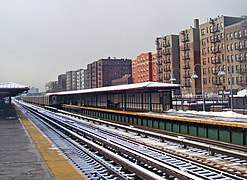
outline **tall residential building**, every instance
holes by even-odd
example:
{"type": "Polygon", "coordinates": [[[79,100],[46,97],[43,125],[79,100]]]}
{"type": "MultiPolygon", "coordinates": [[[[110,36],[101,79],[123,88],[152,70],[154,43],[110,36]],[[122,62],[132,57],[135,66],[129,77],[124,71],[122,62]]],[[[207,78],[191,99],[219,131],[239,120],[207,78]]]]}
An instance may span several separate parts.
{"type": "Polygon", "coordinates": [[[158,67],[157,56],[157,52],[153,52],[152,55],[152,81],[157,82],[158,80],[158,67]]]}
{"type": "Polygon", "coordinates": [[[241,90],[247,88],[247,20],[246,20],[241,21],[241,22],[230,25],[225,28],[225,40],[226,44],[225,46],[226,60],[224,65],[223,66],[224,69],[226,74],[223,86],[225,86],[225,89],[230,89],[230,80],[232,77],[232,87],[233,91],[241,90]]]}
{"type": "Polygon", "coordinates": [[[66,85],[66,74],[60,74],[58,77],[58,90],[61,91],[66,91],[67,90],[66,85]]]}
{"type": "MultiPolygon", "coordinates": [[[[168,36],[157,37],[156,40],[157,57],[158,67],[158,80],[159,82],[170,83],[170,80],[172,76],[172,70],[177,68],[179,69],[180,58],[179,55],[179,36],[177,35],[166,35],[168,36]]],[[[175,73],[175,70],[174,72],[174,77],[176,78],[176,82],[174,83],[178,83],[180,82],[179,73],[175,73]]]]}
{"type": "Polygon", "coordinates": [[[129,59],[119,59],[113,58],[113,59],[109,57],[110,58],[104,59],[99,59],[99,60],[87,65],[86,82],[86,88],[96,88],[100,87],[111,86],[111,84],[112,80],[120,78],[127,74],[132,74],[132,67],[131,60],[129,59]]]}
{"type": "Polygon", "coordinates": [[[85,88],[85,82],[84,84],[85,78],[85,70],[83,69],[79,69],[76,71],[77,75],[77,90],[80,90],[85,88]]]}
{"type": "Polygon", "coordinates": [[[51,81],[45,84],[46,92],[49,93],[57,92],[58,90],[58,81],[51,81]]]}
{"type": "MultiPolygon", "coordinates": [[[[230,61],[226,61],[226,56],[228,53],[229,57],[232,55],[233,51],[227,53],[227,45],[233,49],[235,44],[229,40],[226,41],[226,34],[230,34],[225,32],[227,31],[230,32],[229,27],[244,20],[244,18],[220,16],[215,18],[211,18],[205,23],[200,25],[200,35],[201,49],[200,51],[203,68],[203,73],[202,71],[204,87],[205,92],[217,92],[223,89],[225,90],[229,90],[229,86],[226,86],[226,76],[218,76],[219,71],[225,70],[229,65],[230,61]]],[[[232,34],[232,38],[234,38],[234,34],[232,34]]],[[[235,58],[235,53],[234,56],[235,58]]]]}
{"type": "Polygon", "coordinates": [[[66,83],[67,91],[76,90],[77,90],[77,71],[67,71],[66,74],[66,83]]]}
{"type": "MultiPolygon", "coordinates": [[[[201,70],[200,49],[199,25],[199,20],[195,18],[194,23],[194,27],[191,27],[180,32],[179,34],[180,56],[180,75],[182,87],[183,88],[182,90],[183,94],[201,94],[201,70]],[[194,68],[198,74],[199,78],[194,80],[195,79],[191,79],[192,74],[193,76],[194,68]]],[[[174,70],[173,74],[178,73],[179,69],[174,69],[174,70]]]]}
{"type": "Polygon", "coordinates": [[[71,91],[72,89],[72,71],[67,71],[66,74],[66,85],[67,91],[71,91]]]}
{"type": "Polygon", "coordinates": [[[148,53],[142,53],[136,58],[132,59],[132,79],[133,83],[138,83],[152,81],[153,76],[151,75],[153,74],[152,71],[152,53],[150,52],[146,52],[148,53]]]}

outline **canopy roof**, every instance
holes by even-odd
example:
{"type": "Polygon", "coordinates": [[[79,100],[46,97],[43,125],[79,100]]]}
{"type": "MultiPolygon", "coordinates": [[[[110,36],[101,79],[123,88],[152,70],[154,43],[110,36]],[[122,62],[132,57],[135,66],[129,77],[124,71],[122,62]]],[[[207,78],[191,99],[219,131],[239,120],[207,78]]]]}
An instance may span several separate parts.
{"type": "Polygon", "coordinates": [[[29,87],[27,86],[21,85],[16,83],[10,82],[3,82],[5,83],[0,83],[0,97],[2,97],[15,96],[20,94],[24,92],[29,90],[29,87]]]}
{"type": "Polygon", "coordinates": [[[146,82],[142,83],[128,84],[124,85],[112,86],[97,88],[80,90],[70,91],[66,91],[53,93],[49,93],[46,95],[62,95],[81,94],[91,93],[106,92],[114,92],[118,91],[135,90],[139,90],[144,89],[142,90],[149,89],[156,89],[163,90],[167,89],[171,90],[173,89],[177,89],[181,86],[178,84],[161,83],[157,82],[146,82]]]}

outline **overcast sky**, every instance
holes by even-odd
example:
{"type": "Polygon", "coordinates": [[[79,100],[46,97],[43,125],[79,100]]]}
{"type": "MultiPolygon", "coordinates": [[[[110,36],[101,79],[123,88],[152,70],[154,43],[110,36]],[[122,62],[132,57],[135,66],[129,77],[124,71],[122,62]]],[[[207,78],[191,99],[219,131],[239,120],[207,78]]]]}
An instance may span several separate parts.
{"type": "Polygon", "coordinates": [[[208,18],[213,18],[219,15],[238,16],[247,15],[247,0],[137,0],[0,0],[0,82],[6,82],[10,81],[25,85],[38,87],[43,91],[45,82],[56,80],[58,75],[70,70],[85,68],[87,64],[99,59],[109,57],[107,56],[122,58],[133,58],[143,52],[151,51],[155,51],[155,37],[163,35],[174,34],[193,25],[193,19],[199,18],[200,23],[205,23],[208,18]]]}

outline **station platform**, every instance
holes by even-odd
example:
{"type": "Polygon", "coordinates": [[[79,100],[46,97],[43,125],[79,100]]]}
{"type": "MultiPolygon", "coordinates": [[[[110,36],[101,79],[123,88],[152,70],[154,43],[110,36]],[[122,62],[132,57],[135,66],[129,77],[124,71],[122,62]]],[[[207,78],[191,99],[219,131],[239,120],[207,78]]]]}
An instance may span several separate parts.
{"type": "Polygon", "coordinates": [[[230,116],[221,115],[215,112],[204,112],[205,114],[196,113],[180,111],[170,111],[161,113],[151,112],[143,112],[125,111],[109,109],[71,105],[64,104],[61,109],[65,110],[75,112],[80,114],[113,121],[117,121],[121,123],[129,124],[138,126],[142,127],[142,126],[176,133],[183,134],[215,140],[246,146],[247,144],[247,119],[245,114],[240,117],[236,117],[232,116],[232,112],[229,112],[230,116]]]}
{"type": "Polygon", "coordinates": [[[59,153],[52,145],[48,139],[43,136],[41,132],[27,119],[17,110],[15,110],[14,106],[7,104],[0,104],[0,175],[1,179],[35,179],[39,180],[60,179],[87,179],[79,172],[78,172],[70,162],[61,155],[59,153]]]}

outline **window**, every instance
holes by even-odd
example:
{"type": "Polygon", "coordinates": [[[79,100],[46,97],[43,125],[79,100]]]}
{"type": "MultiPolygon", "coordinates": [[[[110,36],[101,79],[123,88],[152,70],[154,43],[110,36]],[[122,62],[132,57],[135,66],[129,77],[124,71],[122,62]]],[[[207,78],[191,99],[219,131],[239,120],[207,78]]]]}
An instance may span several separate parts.
{"type": "Polygon", "coordinates": [[[226,40],[229,40],[229,34],[226,34],[226,40]]]}
{"type": "Polygon", "coordinates": [[[239,49],[238,48],[238,43],[236,41],[235,46],[235,50],[239,49]]]}
{"type": "Polygon", "coordinates": [[[230,51],[230,46],[231,45],[227,44],[227,51],[230,51]]]}
{"type": "Polygon", "coordinates": [[[224,39],[224,33],[221,33],[221,39],[224,39]]]}
{"type": "Polygon", "coordinates": [[[233,39],[233,33],[230,33],[230,39],[233,39]]]}
{"type": "Polygon", "coordinates": [[[237,53],[235,56],[236,61],[239,61],[239,55],[237,53]]]}
{"type": "Polygon", "coordinates": [[[220,28],[223,29],[224,25],[223,26],[223,22],[220,23],[220,28]]]}
{"type": "Polygon", "coordinates": [[[210,32],[213,32],[213,26],[210,26],[210,32]]]}
{"type": "Polygon", "coordinates": [[[238,38],[238,34],[236,30],[234,33],[234,38],[238,38]]]}
{"type": "Polygon", "coordinates": [[[247,29],[244,29],[244,36],[247,36],[247,29]]]}
{"type": "Polygon", "coordinates": [[[202,28],[201,33],[202,36],[205,35],[205,29],[203,29],[202,28]]]}
{"type": "Polygon", "coordinates": [[[231,62],[234,62],[234,55],[231,55],[231,62]]]}
{"type": "Polygon", "coordinates": [[[228,55],[227,58],[228,63],[230,63],[230,55],[228,55]]]}
{"type": "Polygon", "coordinates": [[[218,55],[218,62],[222,61],[221,60],[221,55],[218,55]]]}
{"type": "Polygon", "coordinates": [[[210,66],[208,69],[208,73],[210,73],[210,66]]]}
{"type": "Polygon", "coordinates": [[[234,48],[234,44],[231,44],[231,50],[235,49],[234,48]]]}
{"type": "Polygon", "coordinates": [[[243,60],[243,55],[244,54],[240,53],[239,58],[240,62],[241,61],[243,60]]]}
{"type": "Polygon", "coordinates": [[[242,31],[240,29],[238,32],[238,37],[241,38],[242,36],[242,31]]]}

